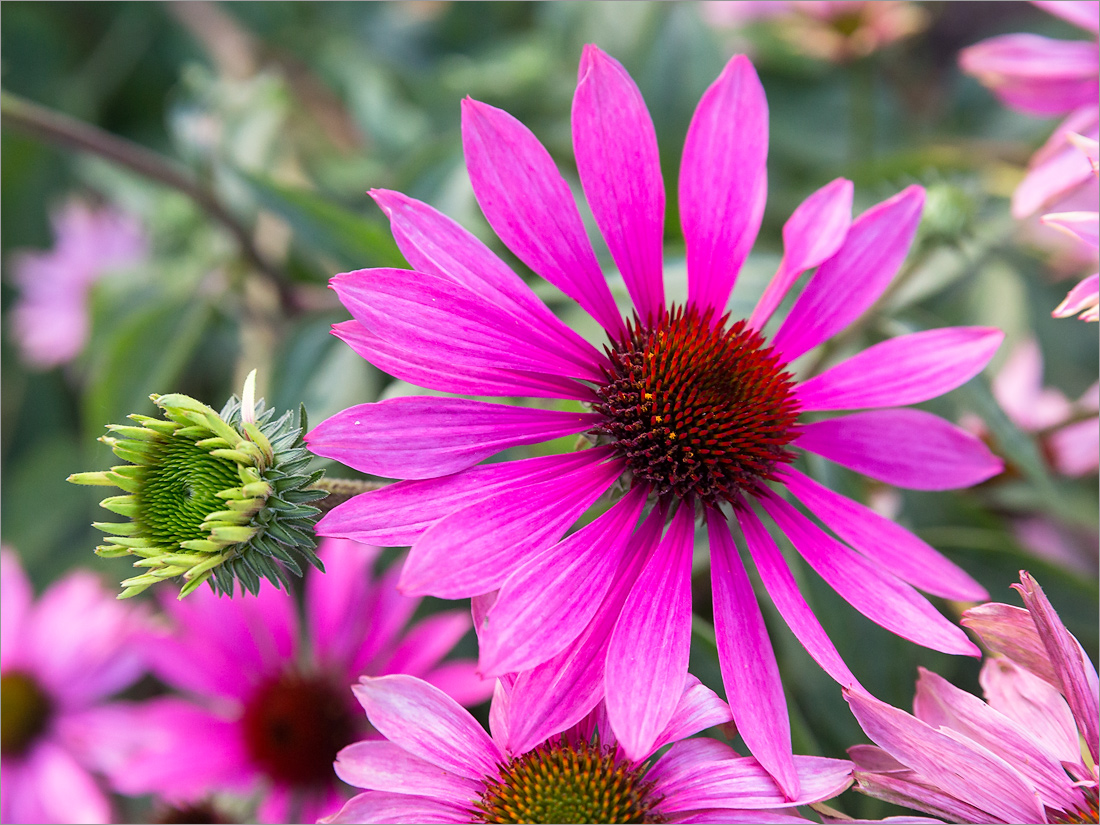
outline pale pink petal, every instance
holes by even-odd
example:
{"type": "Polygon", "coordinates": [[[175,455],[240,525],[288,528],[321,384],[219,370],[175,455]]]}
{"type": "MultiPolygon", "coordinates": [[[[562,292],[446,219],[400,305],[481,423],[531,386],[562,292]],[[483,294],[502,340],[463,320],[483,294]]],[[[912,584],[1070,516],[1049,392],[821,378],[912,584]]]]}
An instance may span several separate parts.
{"type": "Polygon", "coordinates": [[[777,663],[755,595],[724,517],[712,510],[706,514],[711,551],[711,575],[714,609],[714,623],[722,680],[738,730],[748,748],[774,778],[789,799],[799,795],[799,784],[792,757],[789,716],[777,663]]]}
{"type": "Polygon", "coordinates": [[[1045,646],[1028,611],[1018,607],[999,603],[989,603],[964,610],[960,623],[976,633],[984,646],[994,653],[1002,654],[1054,686],[1059,684],[1045,646]]]}
{"type": "Polygon", "coordinates": [[[439,801],[458,806],[468,804],[477,797],[483,786],[479,781],[452,773],[436,764],[414,756],[395,743],[388,741],[364,741],[347,746],[338,753],[334,766],[336,775],[342,780],[353,786],[369,790],[385,791],[399,794],[431,796],[439,801]]]}
{"type": "Polygon", "coordinates": [[[52,742],[43,741],[29,753],[16,771],[14,762],[5,760],[3,797],[4,821],[12,823],[108,823],[113,821],[111,806],[107,796],[88,772],[76,762],[72,755],[52,742]]]}
{"type": "Polygon", "coordinates": [[[956,600],[975,601],[989,598],[986,590],[963,570],[916,536],[895,523],[853,500],[832,491],[791,467],[784,467],[780,477],[788,489],[847,544],[874,560],[903,580],[929,593],[956,600]]]}
{"type": "Polygon", "coordinates": [[[411,595],[431,594],[444,598],[463,598],[499,588],[508,577],[533,556],[557,542],[564,533],[622,474],[621,462],[614,460],[598,465],[600,454],[591,454],[589,463],[570,474],[545,479],[522,488],[504,489],[451,514],[434,523],[414,545],[405,564],[400,584],[402,591],[411,595]]]}
{"type": "Polygon", "coordinates": [[[806,286],[776,334],[772,345],[785,361],[791,361],[846,327],[870,307],[888,285],[906,257],[918,224],[924,201],[924,189],[914,185],[863,213],[852,224],[839,250],[821,265],[806,286]]]}
{"type": "Polygon", "coordinates": [[[930,330],[889,339],[873,346],[799,385],[794,391],[803,411],[853,409],[900,406],[916,403],[937,397],[961,385],[979,373],[990,360],[1005,336],[999,329],[979,327],[957,327],[930,330]]]}
{"type": "Polygon", "coordinates": [[[1100,274],[1093,274],[1080,282],[1068,293],[1066,297],[1052,313],[1052,317],[1061,318],[1069,317],[1079,314],[1082,320],[1096,321],[1097,308],[1100,303],[1100,274]]]}
{"type": "Polygon", "coordinates": [[[529,129],[506,112],[468,98],[462,103],[462,134],[467,168],[478,203],[497,235],[526,265],[580,304],[613,338],[622,335],[626,329],[594,254],[572,194],[550,156],[529,129]]]}
{"type": "Polygon", "coordinates": [[[686,681],[685,688],[670,722],[654,743],[653,750],[655,752],[665,745],[683,740],[709,728],[733,721],[733,716],[728,705],[718,697],[716,693],[701,683],[696,677],[689,673],[686,681]]]}
{"type": "Polygon", "coordinates": [[[1095,43],[1058,40],[1032,34],[1009,34],[988,39],[963,50],[958,59],[964,72],[975,76],[1008,106],[1030,114],[1053,115],[1065,113],[1079,106],[1095,102],[1097,98],[1097,47],[1095,43]]]}
{"type": "Polygon", "coordinates": [[[573,145],[579,174],[589,206],[643,321],[657,318],[664,308],[662,241],[664,229],[665,195],[654,126],[637,86],[620,64],[594,45],[586,45],[582,54],[572,112],[573,145]]]}
{"type": "Polygon", "coordinates": [[[464,807],[459,807],[427,797],[410,796],[402,794],[368,791],[352,798],[335,814],[319,821],[325,823],[354,823],[358,825],[434,825],[438,823],[466,823],[470,821],[470,812],[464,807]]]}
{"type": "Polygon", "coordinates": [[[362,675],[379,675],[382,667],[386,665],[401,634],[421,604],[421,599],[408,597],[398,591],[397,586],[400,576],[403,556],[386,569],[377,579],[373,579],[371,588],[364,601],[357,606],[351,605],[363,616],[357,621],[347,621],[350,626],[361,631],[347,636],[350,645],[351,655],[334,664],[341,666],[348,677],[349,684],[362,675]]]}
{"type": "Polygon", "coordinates": [[[1006,760],[1039,792],[1044,804],[1064,810],[1074,810],[1083,800],[1080,791],[1071,791],[1063,766],[1035,743],[1032,733],[976,697],[956,687],[934,673],[920,667],[914,704],[914,715],[934,728],[943,729],[949,728],[1006,760]]]}
{"type": "MultiPolygon", "coordinates": [[[[720,823],[724,825],[739,825],[743,822],[747,825],[798,825],[802,823],[812,823],[813,821],[798,816],[763,810],[740,810],[728,808],[712,808],[691,811],[685,815],[670,812],[668,821],[676,823],[720,823]]],[[[739,2],[752,2],[752,0],[735,0],[739,2]]],[[[768,0],[769,4],[778,0],[768,0]]]]}
{"type": "Polygon", "coordinates": [[[703,96],[694,114],[684,145],[679,182],[679,201],[682,227],[687,251],[688,300],[702,311],[713,309],[717,318],[724,310],[738,273],[759,228],[758,203],[765,184],[768,141],[768,112],[765,94],[753,66],[745,55],[734,56],[703,96]]]}
{"type": "Polygon", "coordinates": [[[1071,131],[1066,134],[1068,141],[1081,151],[1085,155],[1093,169],[1094,173],[1100,173],[1100,142],[1095,138],[1090,138],[1071,131]]]}
{"type": "Polygon", "coordinates": [[[440,478],[401,482],[359,495],[333,509],[317,523],[318,535],[338,536],[386,546],[405,546],[413,544],[432,523],[495,492],[518,487],[559,474],[567,474],[611,454],[605,447],[592,450],[476,466],[460,473],[440,478]]]}
{"type": "Polygon", "coordinates": [[[898,773],[879,773],[865,772],[857,769],[855,776],[858,790],[868,795],[898,805],[923,811],[947,821],[959,823],[1002,822],[991,814],[942,791],[931,783],[920,780],[919,774],[908,770],[898,773]]]}
{"type": "Polygon", "coordinates": [[[1026,175],[1013,193],[1011,209],[1013,216],[1019,219],[1025,218],[1068,195],[1095,176],[1089,159],[1069,140],[1069,135],[1077,133],[1096,140],[1098,132],[1098,106],[1093,102],[1070,113],[1031,160],[1026,175]]]}
{"type": "Polygon", "coordinates": [[[802,596],[790,570],[774,542],[754,512],[746,506],[739,506],[734,510],[748,547],[766,590],[785,622],[813,659],[840,685],[862,691],[862,687],[840,657],[835,647],[802,596]]]}
{"type": "Polygon", "coordinates": [[[635,760],[647,753],[671,719],[680,700],[687,675],[691,630],[691,598],[690,581],[694,526],[694,509],[683,505],[675,515],[663,539],[641,573],[625,603],[609,643],[605,670],[607,711],[610,722],[626,755],[635,760]]]}
{"type": "Polygon", "coordinates": [[[496,745],[470,714],[444,693],[420,680],[406,675],[390,675],[376,678],[363,677],[353,691],[365,710],[371,723],[384,737],[414,756],[453,774],[473,780],[496,774],[496,767],[503,757],[496,745]]]}
{"type": "Polygon", "coordinates": [[[22,568],[17,555],[6,547],[0,550],[0,608],[2,615],[0,624],[0,668],[7,669],[23,662],[23,652],[25,625],[33,598],[33,594],[29,580],[22,568]]]}
{"type": "Polygon", "coordinates": [[[593,522],[527,562],[503,583],[496,602],[488,614],[480,636],[480,663],[482,672],[489,675],[527,670],[556,655],[582,631],[595,613],[611,585],[620,557],[646,500],[644,488],[637,488],[593,522]]]}
{"type": "Polygon", "coordinates": [[[495,680],[482,677],[477,671],[477,662],[472,659],[458,659],[446,661],[425,673],[420,678],[447,694],[460,704],[467,707],[472,707],[487,701],[492,697],[495,680]]]}
{"type": "Polygon", "coordinates": [[[372,622],[372,567],[380,552],[379,548],[340,538],[325,538],[319,543],[318,554],[325,566],[326,575],[308,575],[305,580],[305,611],[314,654],[319,662],[338,665],[350,662],[370,629],[372,622]]]}
{"type": "Polygon", "coordinates": [[[977,745],[964,742],[935,729],[906,713],[869,696],[846,692],[845,696],[860,725],[871,739],[900,761],[920,774],[929,784],[1006,822],[1045,822],[1046,815],[1035,793],[1019,774],[1005,761],[977,745]]]}
{"type": "Polygon", "coordinates": [[[1049,213],[1040,217],[1041,223],[1063,230],[1071,236],[1079,239],[1093,248],[1100,247],[1100,216],[1095,212],[1076,211],[1076,212],[1049,213]]]}
{"type": "Polygon", "coordinates": [[[1056,685],[1065,697],[1073,713],[1094,763],[1098,760],[1098,741],[1100,737],[1100,696],[1096,670],[1078,641],[1070,634],[1035,579],[1025,571],[1021,571],[1021,585],[1013,585],[1021,594],[1047,652],[1057,680],[1056,685]]]}
{"type": "Polygon", "coordinates": [[[926,490],[944,490],[973,486],[1003,471],[1003,462],[977,437],[931,413],[910,409],[886,409],[852,414],[804,425],[795,444],[870,477],[904,488],[926,490]]]}
{"type": "Polygon", "coordinates": [[[334,415],[312,429],[305,437],[310,450],[318,455],[335,459],[360,471],[386,477],[412,479],[435,478],[463,470],[498,452],[513,446],[536,443],[581,432],[594,426],[602,418],[596,413],[560,412],[453,398],[411,396],[354,406],[334,415]]]}
{"type": "Polygon", "coordinates": [[[858,554],[826,534],[788,503],[769,492],[759,498],[761,504],[811,567],[840,595],[854,607],[874,622],[911,641],[942,652],[980,657],[981,653],[961,629],[949,621],[911,587],[895,577],[882,566],[858,554]]]}
{"type": "Polygon", "coordinates": [[[749,326],[755,329],[762,329],[785,296],[790,287],[803,272],[819,265],[838,251],[846,236],[852,221],[851,214],[854,185],[844,178],[837,178],[811,195],[797,207],[783,227],[784,254],[778,270],[759,300],[749,320],[749,326]]]}
{"type": "Polygon", "coordinates": [[[992,390],[996,399],[1012,422],[1022,429],[1029,432],[1047,428],[1066,420],[1072,413],[1072,405],[1060,391],[1042,387],[1043,359],[1037,341],[1032,337],[1027,337],[1015,346],[1003,366],[992,380],[992,390]]]}
{"type": "Polygon", "coordinates": [[[419,621],[407,631],[395,651],[378,671],[379,675],[390,673],[404,673],[422,678],[444,658],[472,628],[472,622],[468,611],[459,609],[435,613],[419,621]]]}
{"type": "Polygon", "coordinates": [[[1079,477],[1096,473],[1100,465],[1100,421],[1096,418],[1091,418],[1061,428],[1051,433],[1047,442],[1053,459],[1054,466],[1061,474],[1072,477],[1079,477]]]}
{"type": "Polygon", "coordinates": [[[1032,0],[1034,5],[1053,15],[1057,16],[1085,30],[1096,34],[1100,28],[1100,6],[1093,0],[1032,0]]]}

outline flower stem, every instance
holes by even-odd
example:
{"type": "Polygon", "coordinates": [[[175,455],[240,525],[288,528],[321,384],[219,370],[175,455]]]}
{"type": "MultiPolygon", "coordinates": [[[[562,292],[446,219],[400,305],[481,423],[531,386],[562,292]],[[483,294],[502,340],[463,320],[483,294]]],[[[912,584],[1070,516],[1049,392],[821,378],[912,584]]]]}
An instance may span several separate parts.
{"type": "Polygon", "coordinates": [[[324,514],[361,493],[378,490],[388,486],[390,482],[372,481],[349,479],[322,478],[310,486],[310,488],[324,491],[328,493],[327,497],[318,501],[313,504],[324,514]]]}

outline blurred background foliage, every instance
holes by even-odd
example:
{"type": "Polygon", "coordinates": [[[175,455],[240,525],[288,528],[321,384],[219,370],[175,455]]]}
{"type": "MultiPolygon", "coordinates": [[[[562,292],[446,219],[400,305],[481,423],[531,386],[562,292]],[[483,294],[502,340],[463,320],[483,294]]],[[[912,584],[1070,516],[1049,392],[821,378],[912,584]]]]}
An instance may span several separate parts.
{"type": "MultiPolygon", "coordinates": [[[[529,276],[491,234],[472,197],[461,156],[459,102],[466,94],[507,110],[535,131],[576,186],[568,118],[581,46],[594,41],[621,61],[639,84],[655,121],[669,199],[666,239],[670,294],[685,289],[675,196],[680,150],[695,103],[732,53],[747,50],[758,68],[770,105],[769,197],[763,227],[731,302],[732,313],[747,315],[779,260],[782,224],[801,200],[837,175],[856,181],[856,212],[916,181],[930,190],[921,232],[897,289],[857,331],[800,366],[817,367],[890,335],[942,325],[993,324],[1006,330],[1007,340],[988,371],[965,387],[924,406],[954,421],[977,417],[1011,471],[975,489],[952,493],[893,493],[823,461],[809,469],[833,488],[885,509],[975,575],[998,601],[1018,602],[1008,588],[1022,567],[1036,574],[1067,623],[1095,658],[1097,645],[1097,476],[1069,479],[1052,473],[1038,439],[1015,426],[991,394],[990,381],[1015,345],[1034,335],[1045,358],[1046,383],[1075,399],[1097,378],[1096,326],[1049,316],[1080,269],[1043,246],[1009,215],[1007,199],[1054,123],[1013,113],[956,67],[958,49],[994,34],[1022,30],[1075,38],[1074,29],[1023,2],[923,3],[924,30],[863,58],[835,63],[809,57],[780,36],[771,19],[714,27],[695,3],[435,3],[3,3],[2,80],[4,90],[156,153],[158,163],[189,181],[207,202],[89,151],[77,151],[15,128],[4,110],[2,198],[3,309],[6,322],[17,293],[10,275],[17,251],[51,247],[50,213],[72,197],[116,206],[140,219],[151,251],[142,263],[111,274],[91,290],[91,335],[80,357],[59,368],[36,371],[22,361],[7,322],[2,344],[3,541],[17,549],[39,587],[76,564],[125,576],[127,562],[94,559],[97,492],[65,484],[68,473],[109,467],[111,453],[93,439],[130,412],[151,413],[150,392],[181,391],[218,407],[258,367],[262,393],[280,409],[305,403],[314,423],[347,406],[414,391],[361,360],[327,330],[347,315],[324,284],[337,271],[403,264],[367,189],[394,188],[427,201],[469,228],[529,276]],[[1082,550],[1076,569],[1040,559],[1025,548],[1017,526],[1037,516],[1082,550]]],[[[855,674],[884,701],[908,707],[918,664],[975,691],[978,662],[956,660],[909,644],[865,621],[805,568],[797,568],[806,595],[855,674]]],[[[837,756],[863,737],[833,684],[773,615],[769,617],[796,726],[796,750],[837,756]]],[[[692,669],[709,684],[721,688],[716,659],[706,645],[709,575],[701,564],[696,579],[700,625],[692,669]]],[[[534,286],[568,321],[594,338],[596,330],[551,287],[534,286]]],[[[881,815],[886,808],[848,794],[843,802],[850,814],[881,815]]]]}

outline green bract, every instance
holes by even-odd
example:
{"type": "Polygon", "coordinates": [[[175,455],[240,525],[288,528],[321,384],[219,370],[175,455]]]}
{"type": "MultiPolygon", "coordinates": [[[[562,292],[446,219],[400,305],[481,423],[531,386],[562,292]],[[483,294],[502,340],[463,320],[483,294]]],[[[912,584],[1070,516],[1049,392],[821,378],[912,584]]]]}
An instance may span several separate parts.
{"type": "Polygon", "coordinates": [[[324,471],[307,472],[310,455],[304,446],[305,408],[296,416],[288,411],[278,418],[261,401],[254,402],[254,372],[246,381],[242,399],[233,396],[219,412],[183,394],[150,397],[163,412],[164,419],[135,414],[127,416],[138,425],[107,425],[112,434],[99,438],[127,463],[102,472],[72,474],[68,481],[78,484],[120,487],[127,494],[105,498],[100,505],[130,521],[93,524],[110,535],[95,551],[101,557],[139,556],[134,565],[147,571],[124,581],[121,598],[131,597],[160,580],[182,576],[181,599],[208,579],[217,593],[233,596],[235,582],[256,595],[261,577],[289,589],[288,570],[300,576],[303,561],[324,570],[315,552],[316,542],[313,528],[320,511],[309,504],[324,497],[326,492],[312,488],[324,471]]]}

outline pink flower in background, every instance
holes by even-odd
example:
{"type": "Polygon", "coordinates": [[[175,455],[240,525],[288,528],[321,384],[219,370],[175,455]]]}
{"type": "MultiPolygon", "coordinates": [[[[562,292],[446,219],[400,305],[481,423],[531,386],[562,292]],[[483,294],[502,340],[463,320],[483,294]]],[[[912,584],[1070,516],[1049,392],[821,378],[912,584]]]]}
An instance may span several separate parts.
{"type": "MultiPolygon", "coordinates": [[[[988,361],[1003,336],[989,327],[936,329],[884,341],[806,381],[796,381],[787,365],[848,326],[882,294],[905,258],[920,218],[924,190],[913,186],[851,220],[852,183],[837,179],[806,199],[785,225],[785,258],[750,319],[730,323],[723,312],[760,224],[766,195],[767,103],[751,62],[736,56],[703,96],[687,135],[678,201],[687,250],[687,302],[666,304],[662,271],[665,194],[653,124],[636,85],[617,62],[592,45],[584,50],[573,110],[574,149],[585,195],[635,306],[629,321],[615,304],[568,186],[535,136],[507,113],[470,99],[463,102],[463,141],[473,190],[489,223],[517,257],[580,304],[608,333],[602,354],[560,321],[512,270],[469,233],[431,207],[395,192],[375,191],[403,253],[416,270],[376,269],[338,275],[331,284],[354,317],[334,331],[377,367],[419,385],[450,393],[566,400],[569,412],[435,396],[405,397],[352,407],[322,423],[306,436],[311,450],[368,473],[406,480],[339,505],[319,522],[318,532],[386,545],[413,545],[399,584],[408,593],[460,598],[500,591],[480,627],[482,672],[490,675],[527,671],[569,654],[592,666],[575,674],[592,709],[603,697],[622,752],[637,760],[670,722],[686,681],[691,632],[691,567],[697,514],[708,524],[718,655],[737,726],[750,749],[792,799],[799,795],[784,697],[774,653],[731,530],[737,523],[772,601],[806,649],[841,684],[860,688],[796,587],[794,577],[753,506],[762,507],[814,569],[858,611],[903,637],[944,652],[978,656],[977,648],[912,587],[960,601],[986,598],[980,584],[911,533],[793,469],[794,449],[810,451],[891,485],[934,491],[969,486],[1000,472],[1002,465],[979,440],[928,412],[897,408],[938,396],[972,378],[988,361]],[[581,433],[595,446],[573,453],[482,465],[478,462],[508,448],[581,433]],[[801,273],[818,268],[774,335],[761,332],[801,273]],[[613,485],[629,491],[596,520],[561,541],[563,534],[613,485]],[[840,537],[834,538],[768,485],[784,487],[840,537]],[[804,423],[801,412],[868,410],[804,423]]],[[[560,702],[566,688],[550,678],[541,699],[560,702]]]]}
{"type": "Polygon", "coordinates": [[[848,750],[855,764],[858,790],[956,822],[1054,823],[1097,822],[1098,688],[1096,669],[1076,639],[1068,632],[1035,580],[1022,570],[1020,590],[1027,610],[995,602],[965,611],[963,620],[995,655],[987,659],[980,675],[986,703],[922,668],[912,715],[869,697],[847,693],[848,702],[865,732],[878,746],[856,746],[848,750]]]}
{"type": "Polygon", "coordinates": [[[755,759],[738,755],[731,747],[713,739],[687,737],[731,719],[729,709],[713,692],[689,676],[672,715],[649,750],[632,759],[623,752],[601,706],[569,729],[532,730],[510,704],[518,692],[502,683],[495,694],[490,715],[491,736],[457,703],[430,685],[405,675],[363,679],[354,690],[372,725],[389,741],[358,742],[340,751],[335,770],[348,783],[366,789],[325,822],[351,823],[416,822],[687,822],[758,823],[805,822],[792,807],[833,797],[849,787],[851,764],[842,760],[800,756],[794,761],[803,789],[797,800],[786,799],[755,759]],[[646,762],[660,747],[672,746],[651,764],[646,762]],[[517,736],[512,726],[523,725],[526,732],[517,736]]]}
{"type": "Polygon", "coordinates": [[[13,551],[0,551],[0,601],[2,640],[0,647],[0,700],[2,704],[2,821],[8,824],[53,822],[96,823],[113,821],[109,799],[93,776],[113,757],[118,732],[102,722],[113,717],[115,707],[103,701],[134,683],[144,671],[133,641],[143,625],[142,614],[131,605],[118,602],[89,572],[73,572],[52,585],[35,604],[30,584],[13,551]]]}
{"type": "Polygon", "coordinates": [[[20,292],[11,316],[13,334],[27,363],[38,368],[50,368],[70,361],[82,351],[89,334],[88,293],[92,285],[113,269],[134,265],[146,255],[146,240],[138,220],[111,207],[95,208],[81,201],[71,201],[52,216],[56,246],[48,252],[22,252],[12,262],[13,279],[20,292]]]}
{"type": "MultiPolygon", "coordinates": [[[[1052,313],[1054,317],[1071,317],[1078,314],[1081,320],[1097,322],[1100,318],[1100,275],[1094,273],[1079,283],[1052,313]]],[[[1059,229],[1082,242],[1095,252],[1100,246],[1100,213],[1094,210],[1045,214],[1041,219],[1043,223],[1059,229]]],[[[1080,150],[1089,163],[1094,181],[1100,171],[1098,141],[1072,133],[1068,135],[1069,141],[1080,150]]]]}
{"type": "Polygon", "coordinates": [[[215,791],[263,791],[259,820],[269,822],[311,822],[337,808],[344,798],[331,767],[338,749],[367,734],[350,689],[361,674],[413,673],[428,680],[465,704],[488,699],[492,686],[475,675],[472,660],[441,661],[472,626],[464,610],[433,614],[402,632],[421,600],[402,597],[395,589],[396,569],[375,580],[370,571],[378,550],[331,538],[322,543],[320,553],[328,572],[307,576],[305,597],[306,633],[301,633],[294,597],[264,583],[258,597],[239,600],[219,598],[205,588],[184,600],[164,604],[173,627],[147,640],[151,669],[169,685],[194,697],[195,701],[172,697],[153,700],[135,709],[131,752],[113,770],[119,790],[132,794],[155,793],[175,803],[200,801],[215,791]]]}

